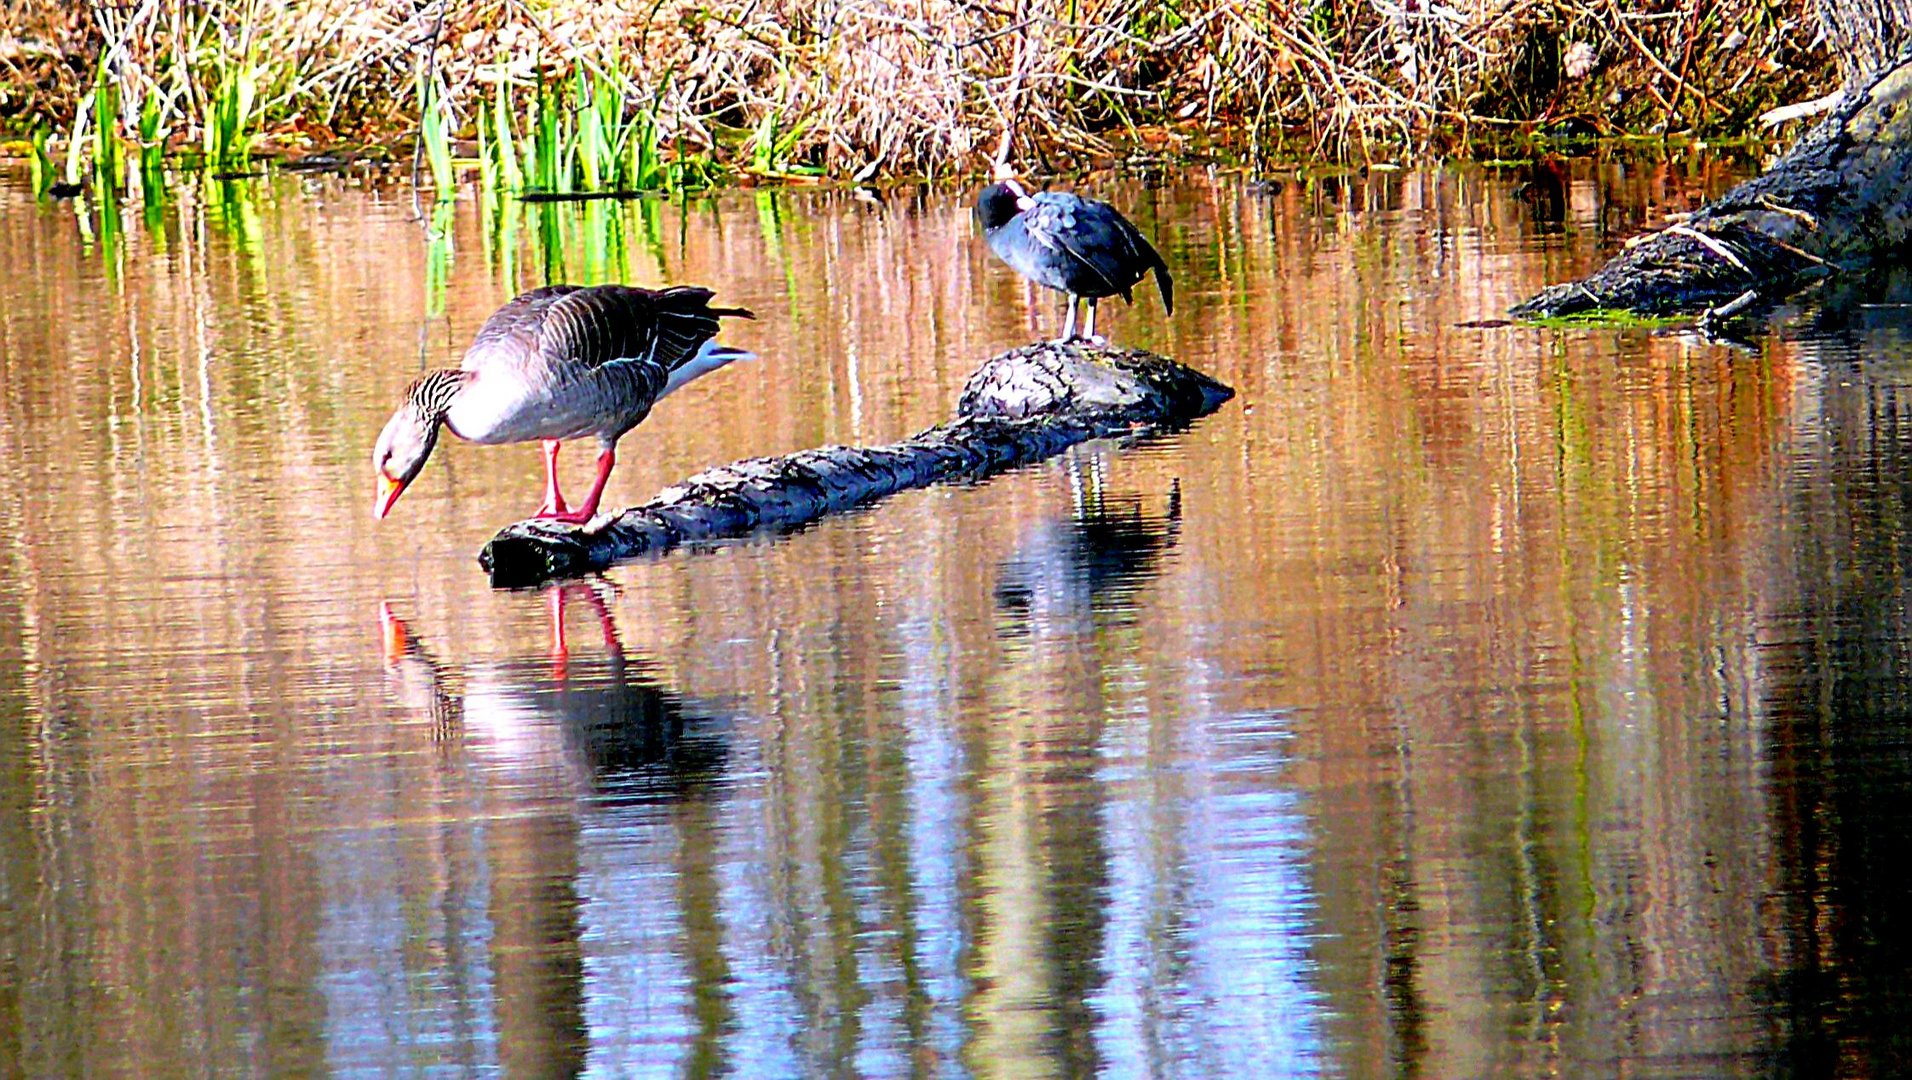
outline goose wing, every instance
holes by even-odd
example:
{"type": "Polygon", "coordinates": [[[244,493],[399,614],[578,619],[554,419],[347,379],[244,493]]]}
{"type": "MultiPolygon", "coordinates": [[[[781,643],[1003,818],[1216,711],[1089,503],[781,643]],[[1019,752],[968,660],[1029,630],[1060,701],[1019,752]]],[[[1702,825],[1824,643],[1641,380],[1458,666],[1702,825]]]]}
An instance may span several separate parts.
{"type": "Polygon", "coordinates": [[[463,363],[467,371],[505,365],[541,383],[563,383],[588,376],[611,364],[654,367],[660,388],[672,370],[695,357],[701,346],[717,334],[722,316],[751,317],[744,309],[710,308],[711,289],[687,286],[656,290],[616,285],[585,287],[557,284],[526,292],[498,310],[480,329],[463,363]]]}

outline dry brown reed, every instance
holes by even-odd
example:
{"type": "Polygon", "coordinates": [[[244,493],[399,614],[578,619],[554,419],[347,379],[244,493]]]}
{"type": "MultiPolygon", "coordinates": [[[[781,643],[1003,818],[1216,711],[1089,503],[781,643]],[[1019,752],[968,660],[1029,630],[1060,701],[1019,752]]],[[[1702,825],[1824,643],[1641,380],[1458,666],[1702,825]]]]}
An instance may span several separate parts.
{"type": "Polygon", "coordinates": [[[415,128],[418,72],[432,70],[455,126],[469,135],[475,110],[500,72],[520,84],[561,77],[579,65],[627,80],[630,101],[654,101],[665,145],[730,161],[746,160],[767,118],[792,160],[835,176],[922,173],[983,167],[1010,128],[1021,163],[1060,166],[1124,156],[1225,152],[1262,160],[1321,156],[1354,160],[1390,158],[1492,134],[1561,130],[1586,133],[1740,132],[1765,108],[1822,94],[1836,79],[1806,0],[818,0],[475,0],[284,0],[0,0],[0,123],[68,131],[101,59],[119,85],[123,117],[137,117],[147,96],[158,95],[164,137],[196,141],[222,79],[245,70],[257,81],[254,115],[279,145],[402,137],[415,128]]]}

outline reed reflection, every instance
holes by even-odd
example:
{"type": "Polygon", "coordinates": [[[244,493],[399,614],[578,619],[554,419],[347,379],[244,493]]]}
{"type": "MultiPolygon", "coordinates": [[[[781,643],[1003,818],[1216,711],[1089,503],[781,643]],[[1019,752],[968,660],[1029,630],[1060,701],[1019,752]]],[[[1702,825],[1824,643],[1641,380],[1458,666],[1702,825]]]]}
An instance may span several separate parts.
{"type": "Polygon", "coordinates": [[[493,594],[469,556],[517,506],[532,460],[473,452],[443,474],[419,516],[381,533],[362,521],[362,454],[415,365],[453,363],[486,313],[555,265],[565,278],[607,269],[621,242],[640,281],[728,280],[776,353],[733,387],[743,421],[711,425],[705,403],[663,417],[617,497],[638,499],[710,463],[834,442],[881,442],[941,421],[976,358],[1022,341],[1017,283],[989,269],[965,200],[931,188],[892,195],[879,211],[823,190],[586,208],[509,203],[495,220],[460,202],[446,274],[406,204],[339,177],[197,184],[175,190],[158,232],[127,202],[120,287],[70,212],[0,186],[0,229],[24,270],[0,280],[0,512],[15,539],[0,591],[0,676],[24,687],[0,747],[0,883],[25,885],[0,929],[27,1075],[147,1070],[547,1072],[1293,1074],[1476,1076],[1757,1073],[1757,1041],[1801,1071],[1890,1072],[1907,953],[1897,862],[1905,814],[1905,476],[1912,475],[1900,292],[1845,305],[1755,355],[1650,333],[1468,326],[1736,177],[1704,157],[1666,169],[1574,162],[1556,190],[1516,194],[1512,170],[1454,169],[1299,181],[1250,191],[1220,175],[1177,180],[1155,231],[1194,301],[1171,325],[1138,306],[1136,340],[1215,371],[1242,400],[1167,446],[1078,460],[1066,493],[1053,465],[976,487],[921,492],[779,541],[619,569],[625,593],[493,594]],[[397,588],[420,598],[375,641],[371,610],[397,588]],[[687,700],[738,702],[721,721],[687,700]]]}

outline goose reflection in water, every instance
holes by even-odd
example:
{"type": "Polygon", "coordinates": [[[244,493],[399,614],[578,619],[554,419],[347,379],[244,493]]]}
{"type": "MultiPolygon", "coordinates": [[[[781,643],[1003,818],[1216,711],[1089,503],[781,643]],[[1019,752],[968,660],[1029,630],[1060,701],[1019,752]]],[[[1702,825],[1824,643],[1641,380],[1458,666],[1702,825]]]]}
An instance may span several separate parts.
{"type": "Polygon", "coordinates": [[[555,586],[546,592],[550,609],[549,656],[474,663],[455,672],[437,660],[387,603],[379,612],[388,675],[399,699],[411,710],[429,716],[437,735],[460,739],[498,770],[552,793],[587,793],[617,801],[682,797],[721,776],[728,751],[716,720],[688,714],[682,699],[647,675],[644,662],[627,657],[604,595],[611,587],[602,581],[555,586]],[[565,622],[566,604],[580,602],[595,616],[604,648],[575,656],[570,651],[565,622]]]}
{"type": "MultiPolygon", "coordinates": [[[[476,896],[447,895],[423,906],[436,910],[482,907],[485,948],[469,956],[470,984],[487,987],[488,996],[472,1007],[489,1009],[499,1070],[506,1075],[563,1076],[584,1073],[593,1049],[592,1033],[623,1023],[629,1006],[658,988],[688,985],[710,966],[678,954],[685,924],[717,905],[715,880],[702,851],[686,839],[710,834],[729,751],[719,720],[697,716],[625,653],[606,601],[608,584],[574,582],[549,590],[550,645],[543,656],[446,665],[387,604],[378,612],[388,683],[407,710],[429,721],[433,739],[478,768],[448,772],[477,782],[470,794],[489,805],[470,841],[483,853],[484,873],[461,879],[479,884],[476,896]],[[566,606],[576,604],[594,615],[603,645],[571,652],[565,630],[566,606]]],[[[672,1057],[686,1044],[712,1043],[722,1032],[679,1019],[626,1030],[626,1055],[672,1057]]]]}
{"type": "Polygon", "coordinates": [[[1179,483],[1171,486],[1162,512],[1156,513],[1137,495],[1106,496],[1097,468],[1091,465],[1086,483],[1072,470],[1075,504],[1071,516],[1044,521],[1022,540],[1015,554],[1001,565],[995,592],[996,604],[1009,618],[1004,635],[1025,635],[1035,626],[1079,623],[1087,630],[1098,620],[1132,614],[1136,591],[1159,574],[1162,558],[1178,541],[1181,514],[1179,483]]]}

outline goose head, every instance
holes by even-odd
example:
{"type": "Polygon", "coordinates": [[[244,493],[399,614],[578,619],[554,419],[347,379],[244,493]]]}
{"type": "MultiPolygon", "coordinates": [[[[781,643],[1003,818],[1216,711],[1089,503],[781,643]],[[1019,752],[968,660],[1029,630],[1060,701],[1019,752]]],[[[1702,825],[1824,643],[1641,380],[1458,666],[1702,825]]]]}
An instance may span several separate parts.
{"type": "Polygon", "coordinates": [[[405,401],[392,415],[378,437],[372,458],[378,485],[373,516],[383,519],[403,492],[422,469],[434,448],[452,398],[466,381],[466,373],[458,371],[434,371],[426,374],[408,388],[405,401]]]}

